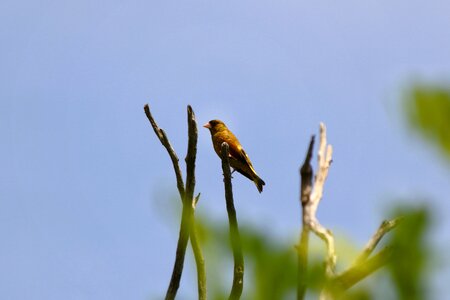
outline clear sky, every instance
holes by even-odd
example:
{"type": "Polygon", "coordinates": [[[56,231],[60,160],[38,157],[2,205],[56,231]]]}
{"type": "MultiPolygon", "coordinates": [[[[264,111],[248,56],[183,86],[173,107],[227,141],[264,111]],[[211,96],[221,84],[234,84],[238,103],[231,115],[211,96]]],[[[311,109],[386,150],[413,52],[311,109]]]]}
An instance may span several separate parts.
{"type": "MultiPolygon", "coordinates": [[[[185,155],[187,138],[186,105],[192,104],[200,125],[215,117],[224,120],[239,138],[267,186],[261,195],[246,178],[235,174],[234,189],[239,219],[284,240],[297,234],[300,222],[298,167],[303,159],[310,134],[317,133],[320,120],[327,124],[330,143],[334,145],[334,159],[319,212],[322,223],[337,232],[343,232],[362,246],[384,217],[385,210],[393,200],[431,203],[436,212],[436,242],[440,247],[449,246],[450,216],[450,167],[435,151],[409,132],[402,117],[399,98],[404,87],[415,80],[438,81],[450,79],[450,2],[443,0],[415,1],[225,1],[19,1],[3,0],[0,4],[0,254],[0,294],[3,299],[150,299],[164,295],[170,276],[178,233],[175,211],[179,204],[170,160],[154,134],[143,112],[143,105],[148,102],[159,125],[166,130],[182,162],[185,155]]],[[[199,127],[199,136],[196,191],[202,193],[197,212],[219,220],[226,220],[220,162],[213,151],[208,130],[199,127]]],[[[441,270],[444,275],[433,283],[442,292],[450,279],[448,271],[441,270]]],[[[189,280],[182,280],[180,300],[193,290],[189,280]]]]}

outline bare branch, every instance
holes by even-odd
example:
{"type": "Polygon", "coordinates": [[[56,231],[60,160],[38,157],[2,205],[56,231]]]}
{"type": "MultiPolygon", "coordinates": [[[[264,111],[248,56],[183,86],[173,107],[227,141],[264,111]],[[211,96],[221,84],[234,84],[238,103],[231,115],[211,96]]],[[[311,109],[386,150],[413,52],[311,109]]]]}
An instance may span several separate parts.
{"type": "Polygon", "coordinates": [[[363,251],[358,257],[350,268],[340,274],[333,277],[329,282],[326,290],[327,290],[328,295],[332,295],[332,297],[337,298],[354,285],[370,275],[391,261],[393,257],[394,250],[391,246],[387,246],[376,254],[369,258],[379,242],[383,237],[384,235],[393,229],[401,222],[402,218],[400,217],[387,221],[383,221],[376,232],[369,241],[363,251]]]}
{"type": "Polygon", "coordinates": [[[189,104],[187,108],[188,120],[188,147],[187,154],[185,159],[186,165],[186,187],[185,191],[186,193],[186,197],[185,201],[187,201],[191,207],[194,206],[194,201],[193,196],[195,185],[195,164],[197,149],[197,145],[198,135],[197,126],[194,113],[191,106],[189,104]]]}
{"type": "Polygon", "coordinates": [[[200,194],[194,199],[193,196],[195,185],[195,163],[197,147],[197,127],[194,113],[190,105],[188,108],[188,149],[186,159],[187,178],[186,179],[186,187],[184,187],[181,170],[179,166],[179,160],[163,129],[159,128],[150,112],[149,105],[145,104],[144,110],[155,133],[164,147],[165,147],[172,161],[177,181],[177,186],[183,206],[180,228],[179,237],[177,245],[176,256],[170,283],[166,295],[166,299],[175,299],[182,274],[187,243],[191,236],[191,245],[193,250],[197,268],[198,286],[199,300],[206,300],[206,275],[203,256],[198,241],[194,223],[194,210],[198,201],[200,194]]]}
{"type": "Polygon", "coordinates": [[[331,276],[335,273],[336,255],[334,243],[334,238],[331,231],[321,225],[316,216],[317,209],[322,197],[325,181],[328,175],[328,171],[332,161],[332,146],[327,143],[326,132],[326,128],[324,124],[320,122],[320,138],[318,156],[318,170],[315,177],[313,189],[311,193],[309,201],[303,205],[303,223],[320,238],[325,242],[327,247],[326,270],[327,276],[331,276]]]}
{"type": "Polygon", "coordinates": [[[230,236],[234,260],[234,270],[232,287],[229,298],[230,300],[239,299],[242,293],[243,287],[244,266],[244,262],[237,219],[234,205],[232,189],[230,165],[229,162],[229,146],[225,141],[221,146],[221,152],[222,166],[224,178],[225,191],[226,205],[228,214],[230,230],[230,236]]]}
{"type": "Polygon", "coordinates": [[[324,227],[318,222],[315,222],[310,224],[311,231],[312,231],[320,238],[326,243],[327,251],[327,256],[325,264],[326,264],[326,274],[330,277],[334,275],[335,271],[336,259],[336,255],[334,242],[334,238],[332,232],[324,227]]]}
{"type": "Polygon", "coordinates": [[[187,108],[188,134],[188,145],[187,154],[185,159],[186,165],[186,183],[184,205],[189,206],[192,211],[192,222],[190,230],[191,245],[192,247],[196,263],[199,300],[206,300],[206,275],[204,259],[199,243],[196,232],[195,225],[194,211],[198,202],[200,197],[200,192],[194,199],[193,195],[196,181],[195,178],[195,165],[197,150],[198,131],[194,112],[191,106],[189,104],[187,108]]]}
{"type": "Polygon", "coordinates": [[[320,138],[318,156],[318,168],[317,173],[315,177],[313,190],[310,199],[311,215],[316,216],[316,211],[323,195],[323,187],[326,179],[328,175],[328,171],[332,161],[332,145],[327,145],[326,128],[324,124],[320,122],[320,138]]]}
{"type": "Polygon", "coordinates": [[[177,245],[175,261],[171,278],[165,299],[167,300],[171,300],[175,299],[180,282],[183,270],[186,249],[189,238],[191,232],[193,217],[193,208],[189,205],[183,204],[182,214],[178,241],[177,245]]]}
{"type": "Polygon", "coordinates": [[[195,198],[193,202],[193,205],[194,211],[200,198],[201,193],[199,193],[195,198]]]}
{"type": "Polygon", "coordinates": [[[353,264],[353,266],[363,263],[370,256],[377,245],[384,236],[386,234],[393,229],[401,222],[402,218],[399,218],[401,217],[390,220],[386,220],[382,222],[377,231],[368,242],[365,247],[363,251],[357,258],[353,264]]]}
{"type": "MultiPolygon", "coordinates": [[[[193,218],[192,223],[190,238],[191,246],[193,251],[196,264],[197,272],[197,280],[199,300],[206,300],[206,278],[205,263],[197,236],[195,224],[195,218],[193,218]]],[[[195,198],[198,199],[200,194],[195,198]]]]}
{"type": "Polygon", "coordinates": [[[353,266],[344,272],[337,276],[332,280],[330,285],[332,290],[334,294],[338,294],[343,292],[350,288],[357,283],[373,273],[385,265],[390,262],[393,257],[394,250],[390,247],[385,247],[372,257],[367,259],[360,264],[353,266]]]}
{"type": "Polygon", "coordinates": [[[332,162],[332,155],[333,149],[331,145],[327,144],[326,129],[325,125],[321,122],[320,127],[320,138],[318,154],[318,162],[317,173],[312,183],[313,173],[311,165],[312,154],[314,142],[314,138],[312,136],[305,159],[300,171],[301,177],[301,184],[300,199],[302,206],[302,222],[303,226],[300,238],[300,242],[297,248],[298,260],[297,300],[302,300],[305,296],[307,280],[307,261],[308,253],[309,231],[313,232],[321,239],[325,242],[327,249],[327,255],[325,263],[326,275],[326,281],[325,286],[320,295],[320,300],[326,300],[337,299],[349,288],[374,272],[389,262],[392,258],[393,249],[388,246],[370,258],[369,257],[385,234],[397,226],[401,220],[399,218],[383,222],[364,248],[363,252],[359,255],[354,264],[346,271],[338,275],[335,274],[336,258],[336,254],[333,235],[331,231],[321,225],[316,216],[317,209],[323,195],[324,184],[327,178],[330,166],[332,162]]]}
{"type": "Polygon", "coordinates": [[[304,299],[306,291],[307,279],[308,281],[307,272],[308,258],[309,236],[309,227],[305,223],[305,219],[304,215],[305,211],[304,206],[306,206],[309,201],[312,189],[312,184],[313,172],[311,163],[315,138],[314,134],[311,138],[305,160],[300,170],[301,180],[300,200],[302,207],[302,229],[299,244],[297,248],[298,261],[297,272],[297,299],[300,300],[304,299]]]}
{"type": "Polygon", "coordinates": [[[315,135],[311,136],[311,137],[305,160],[300,170],[301,180],[301,189],[300,193],[302,206],[306,205],[310,200],[312,188],[313,169],[312,168],[311,161],[313,153],[313,149],[315,140],[315,135]]]}
{"type": "Polygon", "coordinates": [[[165,132],[163,129],[159,128],[150,111],[149,105],[145,103],[144,110],[146,115],[155,133],[164,147],[165,147],[171,159],[175,173],[177,182],[177,187],[182,200],[184,197],[185,191],[184,187],[181,170],[179,164],[179,160],[172,146],[171,145],[165,132]]]}
{"type": "MultiPolygon", "coordinates": [[[[320,122],[320,138],[318,156],[318,164],[317,173],[314,179],[314,184],[312,181],[313,173],[311,165],[312,154],[314,143],[314,137],[312,137],[307,152],[304,163],[301,169],[301,187],[300,198],[302,206],[302,222],[303,226],[300,238],[300,243],[297,249],[298,255],[298,271],[297,294],[297,299],[304,299],[306,290],[307,274],[307,259],[308,253],[309,231],[313,232],[326,243],[327,251],[327,255],[325,263],[326,267],[326,274],[328,278],[333,277],[335,272],[336,258],[334,239],[332,232],[321,225],[316,216],[318,206],[322,198],[324,186],[332,160],[332,146],[327,144],[326,132],[326,128],[324,124],[320,122]]],[[[331,298],[326,289],[321,295],[320,299],[327,299],[331,298]]]]}

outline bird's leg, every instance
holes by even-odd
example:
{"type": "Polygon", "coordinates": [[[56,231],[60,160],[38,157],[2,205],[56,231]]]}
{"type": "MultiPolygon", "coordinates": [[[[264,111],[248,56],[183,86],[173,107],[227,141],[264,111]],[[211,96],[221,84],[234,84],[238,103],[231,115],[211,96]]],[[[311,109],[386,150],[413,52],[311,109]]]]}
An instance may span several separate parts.
{"type": "MultiPolygon", "coordinates": [[[[233,168],[232,169],[231,175],[237,170],[233,168]]],[[[230,177],[233,178],[233,176],[230,177]]]]}

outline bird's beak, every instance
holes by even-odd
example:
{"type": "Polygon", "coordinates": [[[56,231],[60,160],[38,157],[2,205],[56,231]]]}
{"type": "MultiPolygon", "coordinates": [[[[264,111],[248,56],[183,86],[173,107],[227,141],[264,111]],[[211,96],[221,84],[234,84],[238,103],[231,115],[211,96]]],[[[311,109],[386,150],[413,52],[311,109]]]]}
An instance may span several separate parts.
{"type": "Polygon", "coordinates": [[[208,123],[210,122],[206,123],[202,126],[205,128],[206,128],[210,129],[211,127],[210,123],[208,123]]]}

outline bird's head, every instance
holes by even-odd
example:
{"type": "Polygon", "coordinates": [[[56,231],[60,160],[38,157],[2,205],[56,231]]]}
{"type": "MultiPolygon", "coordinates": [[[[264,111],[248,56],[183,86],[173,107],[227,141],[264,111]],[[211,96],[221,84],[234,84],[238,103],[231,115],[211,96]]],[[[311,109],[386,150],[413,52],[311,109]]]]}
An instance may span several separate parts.
{"type": "Polygon", "coordinates": [[[211,133],[213,134],[220,131],[228,129],[227,128],[226,126],[222,121],[218,120],[212,120],[202,126],[210,130],[211,133]]]}

